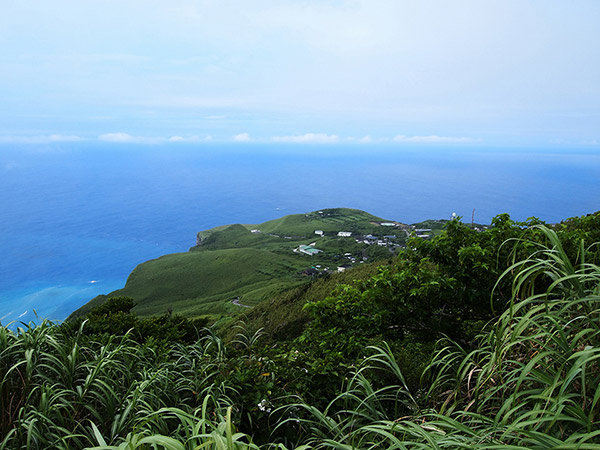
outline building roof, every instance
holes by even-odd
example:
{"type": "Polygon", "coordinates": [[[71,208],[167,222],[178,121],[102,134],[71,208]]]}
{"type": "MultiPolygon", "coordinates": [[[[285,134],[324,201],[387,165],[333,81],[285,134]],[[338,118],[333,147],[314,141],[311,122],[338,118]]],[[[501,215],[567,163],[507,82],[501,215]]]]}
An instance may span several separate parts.
{"type": "Polygon", "coordinates": [[[299,247],[299,251],[300,251],[307,254],[316,254],[322,252],[322,250],[317,249],[311,246],[304,245],[300,245],[299,247]]]}

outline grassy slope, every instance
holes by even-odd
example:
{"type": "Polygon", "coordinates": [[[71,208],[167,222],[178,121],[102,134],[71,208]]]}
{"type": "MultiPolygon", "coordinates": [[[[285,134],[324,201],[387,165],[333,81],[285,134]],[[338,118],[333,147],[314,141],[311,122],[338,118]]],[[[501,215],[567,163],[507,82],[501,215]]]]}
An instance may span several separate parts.
{"type": "Polygon", "coordinates": [[[257,304],[254,308],[242,311],[242,315],[230,319],[220,324],[226,341],[232,341],[238,331],[233,326],[241,320],[246,324],[247,329],[253,332],[261,328],[264,333],[263,341],[274,342],[290,340],[299,336],[311,317],[302,309],[306,302],[322,300],[331,295],[339,284],[345,283],[350,284],[355,280],[365,280],[377,273],[377,269],[382,261],[357,266],[353,270],[340,273],[335,273],[327,277],[318,279],[313,282],[303,284],[268,300],[257,304]]]}
{"type": "MultiPolygon", "coordinates": [[[[189,316],[230,314],[244,310],[230,301],[237,296],[244,305],[256,305],[262,300],[274,298],[283,292],[307,282],[309,278],[298,274],[302,270],[318,265],[334,268],[349,262],[343,253],[349,252],[358,258],[362,256],[363,244],[356,244],[353,238],[334,238],[338,231],[349,231],[357,233],[389,234],[389,229],[377,225],[382,219],[362,211],[350,209],[326,209],[319,212],[291,215],[256,225],[234,225],[218,227],[198,233],[200,244],[188,252],[168,255],[140,264],[130,275],[124,288],[102,296],[97,297],[72,314],[72,317],[80,316],[108,298],[121,295],[133,297],[138,304],[133,311],[142,316],[160,314],[169,310],[189,316]],[[301,244],[315,242],[324,252],[315,256],[293,253],[293,249],[301,244]],[[316,229],[323,230],[328,237],[320,237],[313,234],[316,229]],[[250,229],[260,229],[262,233],[251,233],[250,229]]],[[[388,249],[372,246],[364,251],[371,260],[390,256],[388,249]]]]}
{"type": "MultiPolygon", "coordinates": [[[[276,259],[271,252],[265,250],[242,248],[171,254],[139,265],[130,275],[124,288],[110,293],[111,297],[121,295],[133,297],[137,303],[134,311],[142,316],[164,312],[170,309],[191,316],[210,313],[222,313],[235,308],[229,301],[232,297],[242,296],[245,304],[251,304],[258,301],[255,291],[260,291],[270,284],[276,289],[275,284],[285,287],[292,287],[302,281],[297,274],[298,266],[291,256],[279,255],[276,259]]],[[[104,300],[100,298],[92,306],[104,300]]]]}

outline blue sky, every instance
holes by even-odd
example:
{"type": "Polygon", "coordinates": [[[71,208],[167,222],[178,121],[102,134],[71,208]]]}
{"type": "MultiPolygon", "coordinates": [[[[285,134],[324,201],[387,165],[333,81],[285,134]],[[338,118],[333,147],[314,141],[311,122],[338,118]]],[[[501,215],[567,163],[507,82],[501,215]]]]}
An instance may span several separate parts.
{"type": "Polygon", "coordinates": [[[159,143],[168,142],[338,142],[419,144],[600,147],[600,0],[411,1],[293,0],[214,1],[202,0],[43,0],[29,1],[5,0],[0,8],[0,142],[30,143],[88,141],[159,143]]]}

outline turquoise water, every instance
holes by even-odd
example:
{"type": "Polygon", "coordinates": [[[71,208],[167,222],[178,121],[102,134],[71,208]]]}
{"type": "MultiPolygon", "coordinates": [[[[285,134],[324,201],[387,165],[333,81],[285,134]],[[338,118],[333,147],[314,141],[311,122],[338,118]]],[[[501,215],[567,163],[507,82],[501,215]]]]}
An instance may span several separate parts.
{"type": "Polygon", "coordinates": [[[454,211],[469,221],[474,208],[476,222],[488,223],[494,215],[506,212],[519,221],[533,215],[550,222],[600,210],[600,151],[546,150],[370,147],[364,146],[233,145],[169,146],[115,145],[83,143],[46,147],[0,146],[0,322],[27,321],[39,317],[61,320],[93,296],[122,287],[135,265],[166,253],[185,251],[194,245],[196,231],[228,223],[258,223],[288,214],[340,206],[362,209],[382,217],[410,223],[430,218],[449,218],[454,211]]]}

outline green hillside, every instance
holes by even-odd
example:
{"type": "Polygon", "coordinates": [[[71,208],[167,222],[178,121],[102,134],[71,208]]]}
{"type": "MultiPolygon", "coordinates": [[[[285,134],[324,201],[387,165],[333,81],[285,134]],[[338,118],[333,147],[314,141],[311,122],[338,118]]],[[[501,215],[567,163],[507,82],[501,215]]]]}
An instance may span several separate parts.
{"type": "Polygon", "coordinates": [[[70,318],[79,317],[114,296],[131,296],[136,302],[135,313],[141,316],[157,315],[170,311],[190,317],[228,315],[244,310],[244,306],[252,306],[311,280],[337,272],[340,266],[351,267],[391,257],[407,236],[402,229],[379,225],[385,220],[359,210],[349,209],[326,209],[305,214],[291,215],[256,225],[229,225],[198,232],[197,245],[188,252],[166,255],[139,265],[130,275],[124,288],[95,298],[72,314],[70,318]],[[355,240],[366,235],[382,237],[393,232],[399,235],[389,246],[369,245],[355,240]],[[352,237],[338,237],[338,231],[352,232],[352,237]],[[297,250],[301,246],[315,253],[311,256],[297,250]],[[315,235],[316,230],[323,230],[323,236],[315,235]],[[239,304],[233,304],[235,298],[239,304]]]}
{"type": "MultiPolygon", "coordinates": [[[[277,289],[272,280],[277,279],[277,286],[282,288],[296,286],[300,280],[295,274],[298,268],[291,256],[279,255],[276,259],[271,252],[265,250],[241,248],[211,251],[170,254],[140,265],[131,273],[124,288],[113,292],[110,296],[129,296],[135,298],[137,303],[136,312],[140,315],[149,315],[166,311],[170,309],[189,316],[212,313],[223,313],[235,308],[228,300],[234,297],[244,295],[244,302],[252,304],[258,301],[267,285],[273,290],[277,289]]],[[[91,306],[104,299],[98,298],[91,306]]]]}

